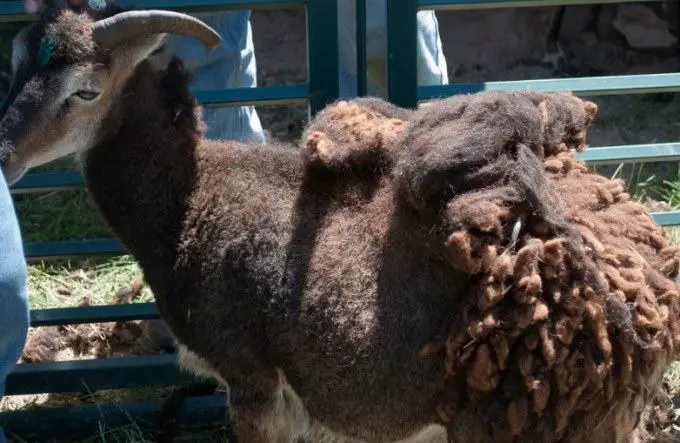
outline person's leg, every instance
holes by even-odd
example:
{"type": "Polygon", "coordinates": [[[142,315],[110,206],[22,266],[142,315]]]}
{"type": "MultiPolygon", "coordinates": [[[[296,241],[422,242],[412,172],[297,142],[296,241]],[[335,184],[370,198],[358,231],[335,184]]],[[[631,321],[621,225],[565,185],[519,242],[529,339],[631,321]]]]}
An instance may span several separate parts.
{"type": "Polygon", "coordinates": [[[439,24],[434,11],[430,10],[418,11],[417,18],[418,75],[418,82],[420,86],[443,85],[449,84],[448,69],[446,60],[444,56],[439,30],[439,24]]]}
{"type": "MultiPolygon", "coordinates": [[[[0,171],[0,399],[4,395],[6,376],[11,372],[19,358],[24,346],[29,325],[29,310],[26,283],[26,266],[20,232],[14,209],[13,203],[3,174],[0,171]]],[[[0,428],[0,443],[5,443],[5,436],[0,428]]]]}
{"type": "MultiPolygon", "coordinates": [[[[256,72],[256,64],[250,19],[251,10],[229,12],[203,13],[193,14],[221,34],[223,41],[219,48],[209,52],[199,41],[181,36],[169,36],[167,42],[168,53],[174,53],[185,62],[194,75],[194,80],[191,86],[192,90],[209,90],[253,87],[257,87],[256,72]]],[[[242,107],[204,108],[204,120],[208,126],[207,137],[243,141],[265,142],[265,136],[254,106],[244,106],[242,107]]]]}
{"type": "MultiPolygon", "coordinates": [[[[419,11],[417,15],[417,42],[418,84],[422,86],[431,85],[445,85],[449,83],[447,63],[443,53],[438,21],[434,11],[419,11]]],[[[368,94],[385,97],[387,93],[387,64],[386,60],[387,52],[386,5],[385,0],[367,0],[366,5],[368,94]]],[[[340,71],[339,76],[341,97],[350,97],[356,95],[356,60],[355,56],[356,46],[355,38],[356,20],[354,2],[344,3],[338,0],[340,59],[340,71]]]]}

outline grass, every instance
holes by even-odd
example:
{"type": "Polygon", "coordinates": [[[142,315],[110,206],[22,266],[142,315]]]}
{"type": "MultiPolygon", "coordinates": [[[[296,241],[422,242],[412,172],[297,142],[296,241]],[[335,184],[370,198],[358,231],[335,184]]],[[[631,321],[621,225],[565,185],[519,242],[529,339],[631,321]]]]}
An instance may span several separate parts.
{"type": "MultiPolygon", "coordinates": [[[[29,284],[31,307],[35,309],[41,309],[57,307],[74,306],[81,304],[83,300],[87,300],[88,304],[99,305],[115,303],[115,296],[119,289],[126,286],[141,275],[141,271],[132,257],[128,256],[121,256],[103,260],[88,260],[75,263],[69,262],[60,264],[40,263],[34,264],[29,267],[29,284]]],[[[146,287],[140,301],[152,301],[152,295],[146,287]]]]}
{"type": "MultiPolygon", "coordinates": [[[[129,255],[103,258],[93,257],[76,260],[61,260],[32,263],[29,267],[29,286],[30,300],[32,308],[48,308],[78,305],[84,298],[94,305],[115,303],[115,296],[120,288],[126,286],[134,280],[143,276],[133,257],[129,255]]],[[[115,236],[100,216],[84,189],[57,192],[15,195],[15,206],[21,225],[22,235],[25,242],[48,242],[68,240],[83,240],[115,236]]],[[[62,171],[75,170],[70,160],[63,160],[36,171],[62,171]]],[[[145,288],[141,301],[148,301],[152,299],[151,293],[145,288]]]]}

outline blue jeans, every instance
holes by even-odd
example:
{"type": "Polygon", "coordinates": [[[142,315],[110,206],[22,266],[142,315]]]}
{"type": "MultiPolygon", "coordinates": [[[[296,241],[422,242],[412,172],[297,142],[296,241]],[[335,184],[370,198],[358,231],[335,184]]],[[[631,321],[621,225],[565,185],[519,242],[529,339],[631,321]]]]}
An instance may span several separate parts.
{"type": "MultiPolygon", "coordinates": [[[[208,90],[253,87],[257,87],[256,64],[250,19],[251,10],[193,14],[215,29],[223,38],[221,47],[209,52],[195,39],[177,35],[169,35],[167,39],[168,52],[180,57],[194,74],[194,81],[191,86],[192,90],[208,90]]],[[[418,85],[448,85],[447,64],[443,54],[437,20],[434,11],[419,11],[417,16],[418,32],[418,85]]],[[[209,128],[205,137],[245,141],[264,142],[265,138],[259,118],[253,106],[204,108],[204,119],[209,128]]],[[[370,95],[386,96],[386,27],[385,0],[367,0],[367,37],[368,91],[370,95]]],[[[354,10],[346,7],[356,3],[349,0],[338,0],[339,10],[340,68],[339,77],[341,97],[352,97],[356,95],[355,19],[354,10]]]]}
{"type": "MultiPolygon", "coordinates": [[[[368,95],[387,97],[387,55],[386,0],[366,0],[366,43],[367,89],[368,95]]],[[[445,85],[449,83],[447,63],[443,53],[438,21],[435,12],[430,9],[417,12],[417,80],[419,86],[445,85]]],[[[338,0],[339,51],[340,55],[340,96],[344,98],[356,96],[356,14],[354,1],[338,0]]]]}
{"type": "MultiPolygon", "coordinates": [[[[13,203],[3,174],[0,171],[0,399],[5,391],[5,378],[11,372],[19,358],[24,346],[29,325],[29,309],[27,297],[27,280],[26,263],[24,258],[20,232],[14,209],[13,203]]],[[[0,443],[5,443],[5,436],[0,428],[0,443]]]]}
{"type": "MultiPolygon", "coordinates": [[[[191,86],[192,90],[210,90],[253,87],[257,87],[255,57],[250,18],[250,10],[232,12],[206,13],[192,14],[216,30],[221,36],[223,40],[219,47],[210,51],[194,38],[177,35],[168,35],[166,42],[169,53],[174,53],[183,60],[194,75],[194,80],[191,86]]],[[[206,137],[213,139],[227,139],[241,141],[264,142],[265,138],[260,121],[253,106],[213,108],[204,106],[203,117],[208,127],[206,137]]]]}

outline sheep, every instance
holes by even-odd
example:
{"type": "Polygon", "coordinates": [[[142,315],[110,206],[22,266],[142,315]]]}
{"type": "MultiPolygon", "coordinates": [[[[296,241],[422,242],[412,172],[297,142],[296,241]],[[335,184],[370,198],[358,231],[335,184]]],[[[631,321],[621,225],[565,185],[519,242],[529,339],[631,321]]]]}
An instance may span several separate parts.
{"type": "Polygon", "coordinates": [[[0,112],[0,163],[9,181],[16,181],[28,168],[74,153],[81,162],[88,190],[102,216],[140,264],[162,317],[176,338],[181,367],[227,385],[234,430],[239,442],[291,442],[303,436],[318,441],[330,434],[368,441],[443,438],[426,434],[434,426],[445,427],[448,441],[627,441],[637,427],[636,419],[655,391],[664,367],[677,353],[677,256],[646,212],[629,202],[616,184],[589,173],[564,149],[567,143],[580,147],[593,105],[573,106],[575,98],[537,94],[488,93],[454,98],[423,110],[403,111],[377,100],[357,102],[400,136],[354,133],[357,145],[347,144],[342,122],[326,121],[336,103],[311,122],[300,149],[272,142],[264,146],[204,139],[200,110],[189,91],[190,74],[178,58],[160,67],[154,58],[167,31],[195,36],[211,48],[220,40],[207,26],[182,13],[127,11],[113,4],[76,13],[52,4],[14,40],[15,71],[8,99],[0,112]],[[449,193],[449,176],[437,159],[456,170],[450,149],[469,139],[468,149],[458,150],[460,161],[475,157],[474,149],[484,149],[492,155],[468,166],[459,193],[449,193]],[[528,178],[507,172],[507,168],[543,165],[528,178]],[[467,236],[480,238],[461,251],[472,258],[451,254],[467,236]],[[574,196],[575,177],[586,181],[583,200],[574,196]],[[496,138],[486,138],[490,120],[502,122],[496,138]],[[316,155],[315,139],[340,156],[316,155]],[[351,152],[368,149],[367,167],[351,152]],[[616,244],[637,246],[637,255],[614,248],[616,244]],[[416,137],[418,123],[426,123],[430,114],[431,127],[416,137]],[[562,278],[567,292],[560,296],[556,281],[562,278]],[[451,130],[463,118],[473,125],[451,130]],[[432,133],[441,137],[438,143],[425,143],[432,133]],[[475,196],[492,191],[491,202],[475,196]],[[602,220],[613,221],[608,232],[602,220]]]}

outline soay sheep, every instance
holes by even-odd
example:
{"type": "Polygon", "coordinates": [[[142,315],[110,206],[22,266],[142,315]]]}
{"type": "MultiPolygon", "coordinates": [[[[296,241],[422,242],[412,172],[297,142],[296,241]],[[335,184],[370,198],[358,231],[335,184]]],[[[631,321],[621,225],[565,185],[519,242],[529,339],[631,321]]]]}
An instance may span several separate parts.
{"type": "Polygon", "coordinates": [[[339,434],[375,442],[407,438],[433,424],[445,425],[450,441],[629,441],[668,361],[677,355],[677,255],[643,209],[629,202],[618,184],[588,173],[566,149],[580,145],[596,108],[567,95],[489,93],[453,98],[412,113],[376,99],[337,104],[322,112],[305,133],[302,150],[274,143],[263,146],[202,139],[200,112],[188,89],[190,77],[179,59],[161,66],[154,58],[167,31],[196,36],[212,47],[220,40],[210,29],[187,15],[159,11],[129,12],[109,3],[101,10],[72,11],[51,3],[37,22],[22,30],[14,41],[12,89],[0,114],[0,161],[9,180],[17,180],[27,168],[73,153],[80,158],[89,192],[104,218],[138,261],[155,296],[160,313],[179,343],[180,364],[197,374],[211,376],[230,387],[230,409],[239,442],[284,442],[306,435],[316,440],[322,425],[339,434]],[[332,113],[359,107],[357,128],[366,113],[393,132],[376,136],[373,123],[350,136],[332,113]]]}

